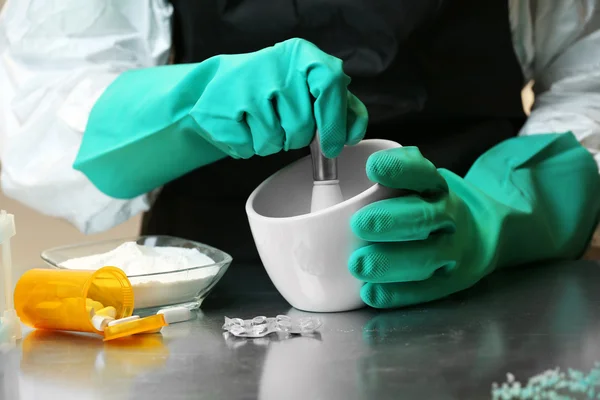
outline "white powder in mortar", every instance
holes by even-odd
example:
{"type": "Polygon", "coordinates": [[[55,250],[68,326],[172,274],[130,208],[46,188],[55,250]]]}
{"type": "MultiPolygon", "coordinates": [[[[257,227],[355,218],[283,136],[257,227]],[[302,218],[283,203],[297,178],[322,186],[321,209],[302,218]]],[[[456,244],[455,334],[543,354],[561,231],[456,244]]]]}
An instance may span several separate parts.
{"type": "Polygon", "coordinates": [[[193,301],[198,294],[208,286],[219,270],[218,266],[200,268],[190,271],[184,270],[214,264],[214,260],[196,249],[191,249],[175,247],[150,247],[139,245],[134,242],[126,242],[115,249],[106,253],[71,259],[59,264],[59,266],[70,269],[76,269],[95,270],[105,266],[113,266],[119,268],[125,272],[132,284],[134,291],[135,308],[140,309],[176,304],[193,301]],[[135,276],[166,272],[172,272],[164,275],[135,276]]]}

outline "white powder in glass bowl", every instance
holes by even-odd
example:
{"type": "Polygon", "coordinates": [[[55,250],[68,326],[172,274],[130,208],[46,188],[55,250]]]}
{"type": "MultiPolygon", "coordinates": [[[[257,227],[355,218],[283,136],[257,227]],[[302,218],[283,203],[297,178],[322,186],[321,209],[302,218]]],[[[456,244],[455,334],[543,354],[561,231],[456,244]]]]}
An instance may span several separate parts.
{"type": "Polygon", "coordinates": [[[177,247],[150,247],[139,245],[134,242],[126,242],[113,250],[106,253],[71,259],[59,264],[62,268],[94,270],[107,266],[117,267],[125,272],[133,286],[134,291],[135,309],[141,309],[157,307],[193,301],[198,294],[208,286],[219,271],[219,266],[199,268],[189,271],[187,269],[205,266],[214,264],[214,260],[196,249],[192,249],[177,247]],[[140,276],[149,274],[162,274],[160,275],[140,276]]]}

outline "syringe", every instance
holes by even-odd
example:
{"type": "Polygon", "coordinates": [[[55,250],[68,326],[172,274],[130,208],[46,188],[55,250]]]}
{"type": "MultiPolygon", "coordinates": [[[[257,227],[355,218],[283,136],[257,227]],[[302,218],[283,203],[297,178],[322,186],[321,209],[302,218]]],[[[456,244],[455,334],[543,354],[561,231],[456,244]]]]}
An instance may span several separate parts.
{"type": "Polygon", "coordinates": [[[12,341],[21,339],[22,335],[20,319],[18,317],[14,308],[13,291],[12,268],[11,238],[16,235],[16,230],[15,226],[14,215],[8,213],[4,210],[0,210],[0,240],[2,257],[1,268],[5,295],[3,312],[1,316],[1,329],[3,336],[8,337],[8,340],[12,341]]]}

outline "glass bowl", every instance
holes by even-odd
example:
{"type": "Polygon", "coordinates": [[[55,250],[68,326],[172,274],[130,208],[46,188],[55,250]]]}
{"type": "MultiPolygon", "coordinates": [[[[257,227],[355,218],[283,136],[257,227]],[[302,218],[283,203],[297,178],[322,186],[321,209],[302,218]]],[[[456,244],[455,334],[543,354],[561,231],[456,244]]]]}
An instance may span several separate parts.
{"type": "Polygon", "coordinates": [[[139,315],[149,315],[167,307],[183,306],[193,310],[200,307],[203,301],[225,273],[232,261],[232,257],[223,251],[201,243],[176,237],[157,235],[159,236],[143,236],[77,244],[49,249],[42,252],[41,258],[53,268],[67,269],[60,264],[70,259],[89,256],[108,252],[127,242],[132,242],[149,247],[178,247],[190,249],[196,249],[212,259],[215,263],[186,269],[163,271],[149,274],[135,275],[127,275],[134,289],[135,313],[139,315]]]}

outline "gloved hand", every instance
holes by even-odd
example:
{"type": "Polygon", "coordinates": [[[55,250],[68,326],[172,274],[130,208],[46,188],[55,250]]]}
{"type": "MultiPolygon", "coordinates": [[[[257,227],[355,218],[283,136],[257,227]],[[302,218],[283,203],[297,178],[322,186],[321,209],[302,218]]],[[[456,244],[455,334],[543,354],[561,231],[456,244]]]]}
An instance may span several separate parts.
{"type": "Polygon", "coordinates": [[[463,179],[447,170],[437,169],[414,147],[397,148],[374,153],[367,162],[367,174],[371,180],[387,187],[409,190],[411,194],[370,204],[357,212],[350,221],[353,232],[364,240],[372,243],[355,251],[349,261],[349,269],[356,278],[366,282],[361,291],[361,297],[366,304],[379,308],[399,307],[436,300],[470,287],[497,268],[541,260],[570,259],[580,256],[584,252],[597,224],[600,205],[600,179],[597,166],[591,154],[579,144],[573,135],[569,133],[540,135],[513,138],[496,146],[480,157],[463,179]]]}
{"type": "Polygon", "coordinates": [[[357,144],[364,136],[368,120],[366,107],[346,89],[351,79],[343,73],[341,60],[327,54],[305,40],[292,39],[253,53],[215,56],[201,63],[166,66],[125,72],[103,93],[92,110],[74,168],[83,172],[103,192],[116,198],[130,198],[149,191],[194,169],[225,157],[248,158],[254,155],[265,156],[285,150],[307,147],[318,128],[324,154],[329,157],[336,157],[345,145],[357,144]]]}

